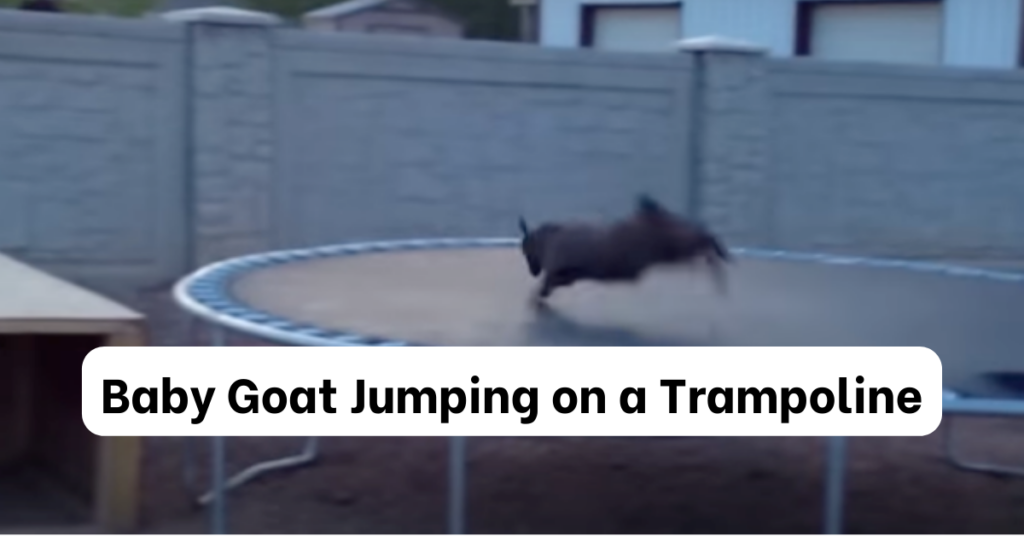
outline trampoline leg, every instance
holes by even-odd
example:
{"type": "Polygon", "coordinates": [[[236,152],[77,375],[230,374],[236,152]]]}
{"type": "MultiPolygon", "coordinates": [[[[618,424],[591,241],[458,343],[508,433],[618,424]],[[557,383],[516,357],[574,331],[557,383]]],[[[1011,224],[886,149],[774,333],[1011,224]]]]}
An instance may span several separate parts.
{"type": "MultiPolygon", "coordinates": [[[[224,485],[226,490],[234,489],[260,476],[269,472],[306,465],[316,460],[318,453],[318,437],[309,437],[306,442],[302,452],[296,455],[266,461],[254,464],[231,477],[224,485]]],[[[199,503],[205,505],[215,500],[215,489],[198,498],[199,503]]]]}
{"type": "MultiPolygon", "coordinates": [[[[298,454],[255,464],[241,471],[225,481],[223,452],[220,459],[215,456],[214,471],[215,475],[213,489],[197,498],[198,504],[203,505],[213,504],[214,516],[219,508],[223,508],[223,504],[227,491],[236,488],[249,481],[263,474],[273,471],[305,465],[315,461],[318,455],[318,437],[311,437],[306,440],[303,450],[298,454]],[[216,463],[222,463],[218,474],[216,463]]],[[[189,437],[186,441],[185,464],[185,480],[188,485],[194,480],[194,471],[192,461],[193,455],[189,437]]],[[[223,328],[214,325],[211,329],[211,346],[223,346],[225,342],[223,328]]],[[[215,451],[219,443],[222,450],[224,438],[217,437],[214,443],[215,451]]]]}
{"type": "MultiPolygon", "coordinates": [[[[225,477],[226,453],[224,437],[213,437],[211,446],[212,458],[212,483],[213,507],[211,511],[211,534],[226,534],[226,500],[225,477]]],[[[214,327],[211,332],[211,342],[213,346],[224,346],[224,328],[214,327]]]]}
{"type": "Polygon", "coordinates": [[[450,534],[465,534],[466,514],[465,510],[466,502],[466,437],[451,437],[449,441],[449,494],[448,525],[450,534]]]}
{"type": "Polygon", "coordinates": [[[212,441],[213,483],[213,493],[214,499],[211,511],[211,534],[226,534],[226,493],[224,480],[225,478],[225,439],[222,437],[214,437],[212,441]]]}
{"type": "Polygon", "coordinates": [[[193,442],[194,438],[188,437],[184,438],[183,469],[183,482],[187,490],[194,490],[196,481],[195,456],[195,450],[193,442]]]}
{"type": "Polygon", "coordinates": [[[828,442],[826,467],[825,490],[824,534],[841,534],[843,527],[843,513],[846,469],[847,447],[847,437],[829,437],[828,442]]]}
{"type": "Polygon", "coordinates": [[[951,465],[962,470],[978,472],[999,476],[1007,477],[1011,476],[1024,477],[1024,468],[980,462],[976,462],[965,460],[958,455],[954,446],[954,435],[953,430],[954,418],[947,416],[947,421],[943,437],[943,443],[945,456],[951,465]]]}

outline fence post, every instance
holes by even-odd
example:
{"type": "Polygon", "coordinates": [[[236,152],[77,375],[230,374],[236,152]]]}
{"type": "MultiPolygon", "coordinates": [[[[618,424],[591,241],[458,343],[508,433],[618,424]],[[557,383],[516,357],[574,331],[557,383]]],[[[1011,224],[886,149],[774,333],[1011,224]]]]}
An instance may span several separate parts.
{"type": "Polygon", "coordinates": [[[708,223],[728,241],[752,245],[771,241],[771,191],[768,182],[768,119],[769,107],[765,77],[767,50],[763,47],[740,40],[716,36],[708,36],[681,40],[676,44],[678,51],[693,55],[693,71],[691,109],[691,168],[690,213],[708,223]]]}
{"type": "Polygon", "coordinates": [[[282,23],[280,18],[273,14],[227,7],[212,7],[172,11],[161,15],[165,21],[188,24],[186,84],[187,113],[186,140],[189,184],[190,244],[192,268],[228,257],[270,249],[272,235],[271,208],[274,153],[274,73],[272,28],[282,23]]]}

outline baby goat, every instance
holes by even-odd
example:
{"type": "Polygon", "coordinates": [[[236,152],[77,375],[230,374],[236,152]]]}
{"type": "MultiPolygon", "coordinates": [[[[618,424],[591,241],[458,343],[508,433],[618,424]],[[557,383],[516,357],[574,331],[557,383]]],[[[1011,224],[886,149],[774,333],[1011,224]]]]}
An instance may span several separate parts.
{"type": "Polygon", "coordinates": [[[726,282],[723,264],[731,260],[731,256],[720,240],[703,226],[671,212],[647,195],[639,195],[634,213],[627,218],[607,224],[595,224],[576,222],[548,222],[532,230],[521,216],[518,224],[522,233],[521,248],[531,276],[543,278],[533,297],[534,304],[538,304],[548,297],[559,287],[567,287],[578,281],[589,280],[604,282],[637,282],[650,267],[684,264],[703,259],[711,268],[720,291],[724,291],[726,282]]]}

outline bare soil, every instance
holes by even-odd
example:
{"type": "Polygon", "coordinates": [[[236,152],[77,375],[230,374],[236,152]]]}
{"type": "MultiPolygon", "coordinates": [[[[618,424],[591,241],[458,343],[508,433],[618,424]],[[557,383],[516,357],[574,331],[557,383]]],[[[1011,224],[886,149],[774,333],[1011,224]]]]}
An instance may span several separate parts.
{"type": "MultiPolygon", "coordinates": [[[[818,438],[485,438],[469,440],[469,533],[821,533],[825,440],[818,438]]],[[[321,438],[321,458],[312,466],[268,475],[229,493],[228,528],[233,533],[442,533],[446,531],[447,440],[442,438],[338,438],[321,438]]],[[[858,438],[851,440],[846,506],[846,533],[1024,534],[1024,477],[1002,478],[957,469],[944,460],[942,438],[949,418],[936,433],[924,438],[858,438]]],[[[187,491],[182,482],[182,438],[148,438],[145,446],[143,533],[201,533],[209,531],[209,512],[190,500],[201,490],[187,491]]],[[[1024,422],[989,419],[957,419],[958,443],[971,458],[1024,466],[1024,422]]],[[[233,438],[228,441],[231,470],[298,451],[302,438],[233,438]]],[[[208,439],[195,439],[199,482],[208,483],[208,439]]],[[[237,340],[231,344],[260,344],[251,340],[237,340]]]]}
{"type": "MultiPolygon", "coordinates": [[[[479,533],[820,533],[824,440],[813,438],[490,438],[469,440],[469,531],[479,533]]],[[[230,493],[228,522],[231,533],[436,533],[445,531],[447,440],[440,438],[323,438],[321,460],[308,467],[268,475],[230,493]]],[[[1024,529],[1024,479],[1003,479],[954,469],[942,459],[941,434],[922,438],[861,438],[852,441],[847,506],[847,531],[854,533],[1021,533],[1024,529]]],[[[193,506],[182,482],[182,438],[153,438],[148,440],[145,479],[144,531],[152,533],[191,533],[208,531],[208,511],[193,506]]],[[[1020,454],[1024,430],[999,421],[964,423],[956,426],[971,454],[980,450],[989,459],[1024,463],[1020,454]]],[[[280,438],[234,438],[228,444],[234,471],[250,463],[296,451],[303,440],[280,438]]],[[[200,482],[206,482],[207,439],[196,439],[200,482]]]]}
{"type": "MultiPolygon", "coordinates": [[[[822,529],[823,466],[826,442],[821,438],[478,438],[469,440],[468,533],[566,533],[820,533],[822,529]]],[[[321,457],[314,465],[267,475],[229,493],[228,529],[234,533],[446,533],[447,440],[443,438],[334,438],[321,438],[321,457]]],[[[948,418],[936,433],[922,438],[854,438],[850,444],[845,529],[847,533],[1024,534],[1024,477],[1003,478],[957,469],[945,461],[942,441],[948,418]]],[[[206,487],[189,492],[183,484],[182,438],[148,438],[145,447],[143,533],[208,533],[209,511],[195,506],[192,499],[206,487]]],[[[1024,467],[1024,421],[990,419],[956,419],[957,443],[965,456],[1024,467]]],[[[233,438],[228,440],[230,471],[239,471],[250,464],[299,451],[303,438],[233,438]]],[[[194,439],[198,483],[208,483],[208,439],[194,439]]],[[[232,338],[228,344],[262,344],[250,339],[232,338]]]]}

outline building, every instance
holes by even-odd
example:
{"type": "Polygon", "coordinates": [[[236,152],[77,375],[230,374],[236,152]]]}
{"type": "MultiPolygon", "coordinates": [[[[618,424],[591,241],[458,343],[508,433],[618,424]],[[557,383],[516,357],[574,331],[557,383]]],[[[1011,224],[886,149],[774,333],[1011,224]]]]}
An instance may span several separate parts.
{"type": "Polygon", "coordinates": [[[244,0],[156,0],[149,12],[151,14],[159,14],[173,11],[214,7],[248,8],[248,6],[244,0]]]}
{"type": "Polygon", "coordinates": [[[403,34],[456,38],[463,38],[465,33],[464,24],[450,15],[440,10],[428,0],[348,0],[308,12],[303,16],[303,26],[308,29],[320,31],[403,34]]]}
{"type": "Polygon", "coordinates": [[[670,51],[672,43],[682,38],[716,35],[743,40],[767,47],[772,55],[778,57],[804,56],[838,61],[842,60],[1005,68],[1022,67],[1022,38],[1023,0],[610,0],[535,0],[536,21],[539,45],[555,47],[589,47],[597,49],[631,51],[670,51]]]}

